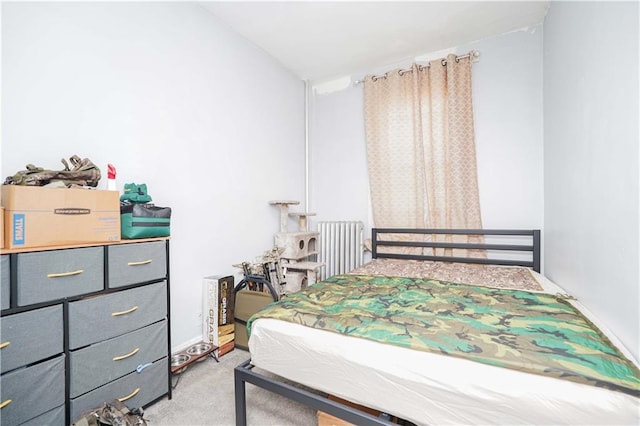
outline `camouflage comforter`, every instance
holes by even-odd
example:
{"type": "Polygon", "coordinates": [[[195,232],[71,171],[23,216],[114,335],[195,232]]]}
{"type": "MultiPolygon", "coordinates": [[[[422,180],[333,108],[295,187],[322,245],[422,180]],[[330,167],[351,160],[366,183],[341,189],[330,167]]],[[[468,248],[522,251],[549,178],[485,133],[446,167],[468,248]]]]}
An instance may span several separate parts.
{"type": "Polygon", "coordinates": [[[276,303],[269,305],[252,317],[247,326],[249,334],[254,321],[260,318],[272,318],[301,324],[307,326],[413,349],[450,355],[488,364],[612,389],[640,397],[640,370],[613,346],[606,337],[575,308],[562,298],[547,294],[448,283],[432,280],[410,278],[348,275],[339,275],[295,293],[276,303]]]}

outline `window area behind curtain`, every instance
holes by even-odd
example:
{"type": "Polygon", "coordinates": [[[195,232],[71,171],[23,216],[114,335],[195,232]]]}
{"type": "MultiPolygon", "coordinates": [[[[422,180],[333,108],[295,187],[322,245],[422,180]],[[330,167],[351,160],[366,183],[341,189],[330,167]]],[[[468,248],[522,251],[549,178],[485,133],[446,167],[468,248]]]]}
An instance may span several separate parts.
{"type": "MultiPolygon", "coordinates": [[[[376,227],[427,228],[455,228],[482,229],[477,179],[471,80],[472,55],[462,59],[450,54],[446,59],[431,61],[427,67],[415,64],[408,70],[393,70],[381,77],[367,76],[364,82],[364,105],[367,151],[373,218],[376,227]]],[[[463,256],[465,252],[456,250],[453,254],[463,256]]]]}

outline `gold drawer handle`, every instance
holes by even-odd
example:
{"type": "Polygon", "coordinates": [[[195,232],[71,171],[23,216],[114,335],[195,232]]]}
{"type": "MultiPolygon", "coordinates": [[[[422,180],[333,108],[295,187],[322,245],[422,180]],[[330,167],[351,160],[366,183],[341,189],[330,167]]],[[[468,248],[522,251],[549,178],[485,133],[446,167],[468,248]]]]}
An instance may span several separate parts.
{"type": "Polygon", "coordinates": [[[144,265],[152,263],[152,259],[147,259],[149,260],[134,262],[128,262],[127,265],[130,266],[137,266],[144,265]]]}
{"type": "Polygon", "coordinates": [[[6,400],[1,403],[0,404],[0,409],[4,408],[5,407],[11,403],[13,401],[10,399],[8,399],[6,400]]]}
{"type": "Polygon", "coordinates": [[[125,314],[131,313],[138,309],[138,306],[135,306],[127,310],[119,312],[115,312],[110,315],[114,316],[118,316],[127,315],[125,314]]]}
{"type": "Polygon", "coordinates": [[[0,349],[2,349],[10,345],[10,341],[5,341],[0,344],[0,349]]]}
{"type": "Polygon", "coordinates": [[[54,278],[65,277],[69,276],[78,275],[84,272],[83,270],[77,270],[68,272],[60,273],[53,273],[47,274],[47,278],[54,278]]]}
{"type": "Polygon", "coordinates": [[[140,390],[140,388],[136,388],[132,393],[124,397],[120,398],[118,398],[118,401],[123,402],[129,399],[130,399],[136,395],[140,390]]]}
{"type": "Polygon", "coordinates": [[[130,357],[136,354],[140,349],[141,348],[135,348],[133,351],[127,354],[119,356],[113,357],[113,361],[117,361],[125,359],[130,357]]]}

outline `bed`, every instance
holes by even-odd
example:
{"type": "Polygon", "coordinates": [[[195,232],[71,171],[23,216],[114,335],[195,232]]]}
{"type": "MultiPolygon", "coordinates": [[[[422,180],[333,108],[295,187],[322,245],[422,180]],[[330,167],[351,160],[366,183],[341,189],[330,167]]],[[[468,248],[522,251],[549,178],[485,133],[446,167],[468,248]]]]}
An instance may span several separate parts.
{"type": "MultiPolygon", "coordinates": [[[[392,416],[417,424],[638,424],[640,417],[638,364],[620,342],[581,305],[540,274],[540,233],[536,230],[458,230],[372,229],[372,261],[348,275],[332,277],[301,292],[299,296],[286,298],[251,321],[250,360],[235,368],[236,425],[246,425],[245,383],[254,384],[355,424],[391,424],[392,416]],[[383,294],[366,306],[389,303],[379,311],[396,314],[399,300],[414,292],[425,291],[438,302],[436,319],[411,325],[410,319],[388,332],[376,328],[378,319],[358,311],[358,323],[330,329],[333,318],[315,313],[301,314],[293,304],[323,297],[337,297],[340,292],[363,294],[379,290],[383,294]],[[524,342],[509,340],[512,336],[488,330],[484,335],[476,330],[485,326],[478,315],[491,316],[500,311],[496,323],[508,323],[511,328],[521,315],[505,314],[501,304],[514,302],[527,309],[560,309],[545,314],[544,321],[555,321],[553,327],[532,327],[545,338],[535,337],[552,356],[548,366],[538,359],[530,359],[524,342]],[[384,414],[376,417],[330,399],[328,394],[378,410],[384,414]],[[604,377],[600,370],[583,372],[584,364],[613,365],[619,377],[604,377]],[[594,340],[578,346],[565,336],[594,336],[594,340]],[[457,311],[467,315],[460,327],[450,319],[457,311]],[[470,337],[489,341],[489,348],[479,347],[470,337]],[[457,242],[460,235],[472,235],[476,242],[457,242]],[[428,347],[414,347],[416,340],[425,341],[428,347]],[[458,256],[459,250],[468,250],[471,257],[458,256]],[[561,347],[565,340],[573,345],[568,349],[561,347]],[[567,367],[567,359],[579,365],[567,367]],[[389,344],[388,334],[397,340],[389,344]],[[455,352],[462,347],[463,356],[455,352]]],[[[416,307],[416,298],[404,303],[403,313],[416,307]]]]}

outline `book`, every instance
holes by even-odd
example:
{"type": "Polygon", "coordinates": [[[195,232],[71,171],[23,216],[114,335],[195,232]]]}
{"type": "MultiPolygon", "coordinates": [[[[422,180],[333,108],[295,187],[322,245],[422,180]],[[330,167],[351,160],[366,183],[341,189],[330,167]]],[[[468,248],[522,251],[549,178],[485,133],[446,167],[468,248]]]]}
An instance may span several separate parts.
{"type": "Polygon", "coordinates": [[[219,350],[218,355],[221,356],[233,349],[234,333],[234,276],[213,275],[203,278],[203,309],[202,313],[203,321],[203,340],[225,350],[219,350]]]}

